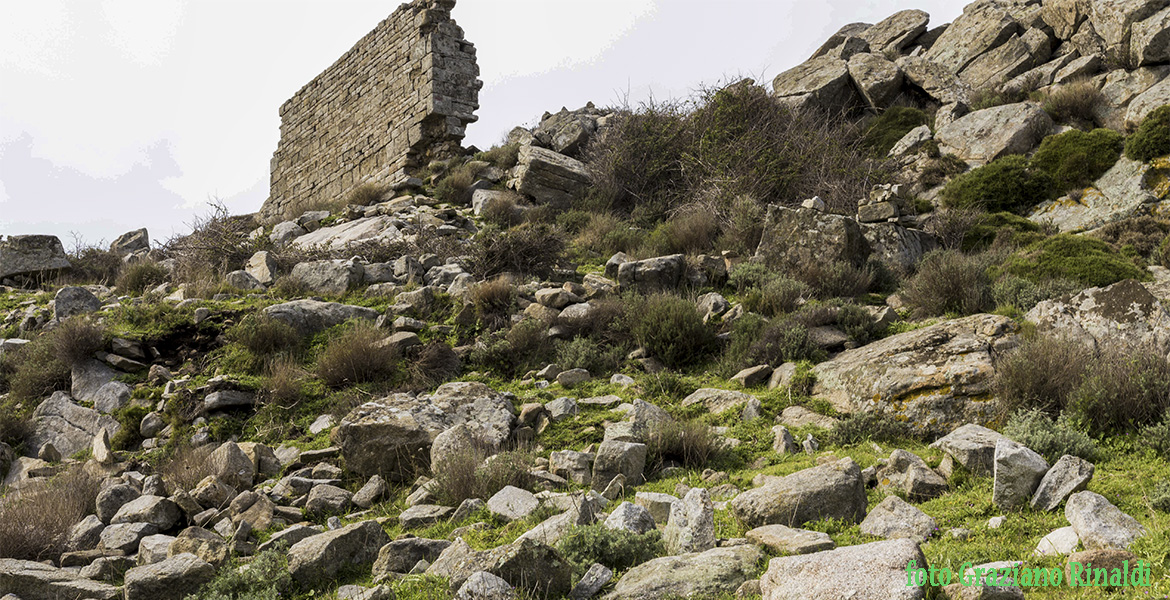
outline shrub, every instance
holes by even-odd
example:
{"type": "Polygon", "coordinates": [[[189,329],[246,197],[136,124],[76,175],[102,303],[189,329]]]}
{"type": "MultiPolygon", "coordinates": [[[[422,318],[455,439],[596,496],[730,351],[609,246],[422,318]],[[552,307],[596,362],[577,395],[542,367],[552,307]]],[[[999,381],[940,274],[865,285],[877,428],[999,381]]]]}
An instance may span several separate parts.
{"type": "Polygon", "coordinates": [[[297,361],[288,357],[273,360],[268,366],[264,384],[260,391],[260,395],[263,401],[284,408],[290,408],[299,404],[305,399],[304,384],[309,374],[297,361]]]}
{"type": "Polygon", "coordinates": [[[846,303],[840,306],[836,319],[836,326],[849,337],[851,341],[858,345],[864,345],[875,339],[882,333],[877,326],[872,315],[864,308],[855,304],[846,303]]]}
{"type": "Polygon", "coordinates": [[[1170,479],[1160,481],[1156,484],[1150,495],[1150,500],[1151,504],[1155,509],[1163,512],[1170,513],[1170,479]]]}
{"type": "Polygon", "coordinates": [[[1126,140],[1125,155],[1130,159],[1144,162],[1170,154],[1170,105],[1157,108],[1148,114],[1136,131],[1126,140]]]}
{"type": "Polygon", "coordinates": [[[704,469],[719,453],[721,440],[706,423],[696,420],[672,420],[654,423],[646,436],[647,452],[646,464],[648,472],[655,472],[672,463],[690,469],[704,469]]]}
{"type": "Polygon", "coordinates": [[[488,162],[499,169],[506,170],[513,168],[518,162],[518,157],[520,146],[517,142],[494,147],[489,150],[476,154],[474,159],[488,162]]]}
{"type": "Polygon", "coordinates": [[[642,534],[622,529],[610,529],[599,523],[591,525],[574,527],[558,541],[557,548],[562,556],[573,565],[575,579],[581,576],[595,563],[600,563],[616,572],[620,572],[664,554],[666,550],[659,531],[655,530],[642,534]]]}
{"type": "Polygon", "coordinates": [[[71,528],[94,510],[94,500],[99,490],[100,481],[79,468],[74,468],[43,483],[35,483],[18,493],[10,493],[0,498],[0,558],[40,561],[57,559],[66,549],[67,538],[71,528]]]}
{"type": "Polygon", "coordinates": [[[182,445],[173,449],[171,453],[165,460],[161,462],[156,471],[173,489],[192,490],[206,477],[214,474],[215,470],[208,459],[210,455],[215,449],[215,445],[196,446],[182,445]]]}
{"type": "Polygon", "coordinates": [[[1084,124],[1094,123],[1098,109],[1106,104],[1106,99],[1102,93],[1091,80],[1084,79],[1057,86],[1048,96],[1042,108],[1057,122],[1084,124]]]}
{"type": "Polygon", "coordinates": [[[252,558],[246,565],[232,564],[218,570],[216,576],[196,593],[186,596],[186,600],[280,600],[291,596],[294,585],[288,570],[288,554],[281,550],[266,550],[252,558]]]}
{"type": "Polygon", "coordinates": [[[1038,233],[1042,230],[1040,225],[1024,217],[1008,212],[987,213],[975,212],[974,215],[978,217],[961,240],[961,249],[966,252],[981,250],[988,248],[1001,236],[1008,235],[1015,239],[1021,233],[1027,234],[1038,233]]]}
{"type": "Polygon", "coordinates": [[[123,266],[122,258],[116,253],[97,247],[79,247],[68,255],[71,267],[65,276],[67,280],[79,283],[94,283],[104,285],[109,285],[115,282],[118,278],[123,266]]]}
{"type": "Polygon", "coordinates": [[[345,202],[348,205],[368,206],[381,202],[386,194],[390,191],[387,186],[371,183],[365,183],[353,189],[348,195],[345,202]]]}
{"type": "Polygon", "coordinates": [[[458,376],[462,370],[462,361],[457,353],[447,344],[438,340],[433,340],[422,347],[417,359],[409,366],[410,378],[415,386],[427,389],[435,387],[458,376]]]}
{"type": "Polygon", "coordinates": [[[1097,460],[1097,446],[1093,439],[1074,425],[1067,415],[1062,414],[1055,420],[1041,408],[1019,410],[1012,416],[1003,430],[1004,435],[1022,444],[1045,457],[1051,465],[1064,455],[1072,455],[1091,461],[1097,460]]]}
{"type": "Polygon", "coordinates": [[[881,442],[892,442],[915,439],[913,431],[909,424],[885,413],[862,412],[852,414],[838,422],[828,434],[826,440],[829,444],[839,446],[846,446],[860,443],[864,441],[881,442]]]}
{"type": "Polygon", "coordinates": [[[768,316],[777,316],[795,311],[807,296],[811,295],[811,288],[803,282],[781,276],[772,279],[763,284],[760,288],[749,291],[743,294],[742,302],[745,309],[768,316]]]}
{"type": "Polygon", "coordinates": [[[64,364],[72,366],[93,357],[95,353],[101,350],[105,347],[107,335],[105,327],[84,316],[75,316],[62,322],[47,335],[52,343],[57,359],[64,364]]]}
{"type": "Polygon", "coordinates": [[[646,253],[657,256],[669,254],[697,254],[709,251],[714,247],[715,240],[719,233],[720,227],[715,214],[704,210],[691,210],[667,221],[658,226],[646,241],[646,253]]]}
{"type": "Polygon", "coordinates": [[[1051,197],[1055,188],[1053,180],[1047,172],[1031,168],[1026,158],[1017,154],[1000,158],[956,177],[947,184],[943,191],[944,205],[950,208],[983,208],[991,212],[1005,211],[1022,212],[1051,197]]]}
{"type": "Polygon", "coordinates": [[[874,156],[884,158],[898,141],[916,127],[929,124],[929,116],[923,111],[916,108],[901,106],[895,106],[889,108],[873,121],[865,132],[864,143],[874,156]]]}
{"type": "Polygon", "coordinates": [[[558,366],[564,370],[576,368],[583,368],[594,374],[612,373],[618,370],[624,361],[626,354],[625,348],[618,346],[607,346],[587,337],[581,337],[568,341],[557,341],[556,361],[558,366]]]}
{"type": "Polygon", "coordinates": [[[368,323],[361,323],[350,327],[339,336],[331,339],[318,356],[316,364],[316,374],[329,386],[336,387],[361,383],[388,380],[397,373],[399,358],[397,349],[382,343],[385,337],[385,333],[368,323]]]}
{"type": "Polygon", "coordinates": [[[469,292],[469,299],[474,309],[479,323],[490,330],[498,329],[509,324],[511,312],[516,302],[516,291],[509,277],[498,277],[472,286],[469,292]]]}
{"type": "Polygon", "coordinates": [[[506,229],[518,225],[524,221],[524,212],[519,206],[519,195],[512,193],[507,193],[503,195],[494,197],[481,208],[481,215],[485,222],[492,224],[502,229],[506,229]]]}
{"type": "Polygon", "coordinates": [[[1069,396],[1068,410],[1074,421],[1094,434],[1118,433],[1133,430],[1158,421],[1170,407],[1170,365],[1165,358],[1165,354],[1152,348],[1128,348],[1106,345],[1088,365],[1080,385],[1069,396]]]}
{"type": "Polygon", "coordinates": [[[990,282],[986,273],[986,266],[980,257],[967,255],[954,250],[942,250],[928,253],[919,264],[917,273],[907,281],[901,296],[916,317],[939,316],[951,313],[962,315],[974,314],[989,309],[992,301],[990,282]]]}
{"type": "Polygon", "coordinates": [[[929,159],[924,166],[919,176],[919,180],[925,188],[930,189],[942,184],[952,177],[966,172],[969,168],[967,163],[955,155],[948,154],[929,159]]]}
{"type": "Polygon", "coordinates": [[[818,361],[824,359],[824,352],[814,344],[810,338],[808,329],[804,324],[793,318],[782,318],[769,323],[762,331],[758,340],[749,347],[748,355],[752,364],[764,364],[775,365],[802,360],[818,361]]]}
{"type": "Polygon", "coordinates": [[[1159,422],[1145,426],[1140,431],[1139,438],[1152,449],[1158,455],[1166,459],[1170,459],[1170,411],[1167,411],[1159,422]]]}
{"type": "Polygon", "coordinates": [[[1007,259],[1002,267],[1004,271],[1035,282],[1044,280],[1061,278],[1076,281],[1088,287],[1104,287],[1125,279],[1148,280],[1150,275],[1130,259],[1116,253],[1104,242],[1098,239],[1069,234],[1059,234],[1033,243],[1019,250],[1007,259]]]}
{"type": "Polygon", "coordinates": [[[717,244],[718,248],[731,251],[741,256],[749,256],[755,253],[762,237],[766,213],[764,207],[754,199],[748,196],[738,196],[733,200],[728,208],[720,238],[717,244]]]}
{"type": "Polygon", "coordinates": [[[976,208],[949,208],[933,212],[926,220],[923,227],[926,231],[936,236],[942,248],[953,250],[964,248],[964,241],[972,231],[985,217],[986,213],[976,208]]]}
{"type": "Polygon", "coordinates": [[[526,223],[509,230],[501,232],[481,231],[471,249],[471,263],[472,271],[484,278],[508,272],[544,277],[550,274],[553,268],[559,261],[564,249],[564,241],[554,228],[546,224],[526,223]]]}
{"type": "MultiPolygon", "coordinates": [[[[13,354],[13,372],[9,379],[9,387],[10,401],[15,404],[21,403],[33,406],[56,391],[69,391],[71,383],[71,364],[62,360],[59,356],[57,339],[59,334],[49,331],[41,334],[13,354]]],[[[69,342],[65,336],[61,336],[63,344],[69,342]]],[[[79,345],[72,349],[79,351],[83,348],[79,345]]]]}
{"type": "Polygon", "coordinates": [[[116,281],[116,286],[119,291],[129,294],[141,294],[167,281],[169,273],[164,267],[152,261],[139,261],[127,265],[123,268],[116,281]]]}
{"type": "Polygon", "coordinates": [[[1161,249],[1164,245],[1170,232],[1170,222],[1148,215],[1143,215],[1119,221],[1113,222],[1094,231],[1092,235],[1106,242],[1124,254],[1135,254],[1144,258],[1156,260],[1160,259],[1161,249]]]}
{"type": "Polygon", "coordinates": [[[562,230],[568,234],[575,235],[580,233],[590,222],[594,218],[595,214],[590,212],[578,209],[573,209],[561,212],[556,216],[555,223],[562,230]]]}
{"type": "Polygon", "coordinates": [[[680,297],[667,294],[655,294],[636,301],[638,308],[628,311],[633,320],[632,333],[636,341],[667,366],[673,368],[691,365],[701,361],[715,349],[716,341],[714,334],[704,323],[694,303],[680,297]]]}
{"type": "Polygon", "coordinates": [[[996,280],[991,289],[992,297],[997,307],[1014,307],[1020,311],[1027,312],[1040,302],[1078,292],[1084,287],[1076,282],[1064,279],[1049,279],[1035,282],[1007,273],[996,280]]]}
{"type": "Polygon", "coordinates": [[[475,180],[476,172],[470,164],[465,163],[450,167],[445,175],[436,185],[434,192],[436,199],[445,202],[458,205],[467,205],[470,201],[470,189],[475,180]]]}
{"type": "Polygon", "coordinates": [[[612,213],[592,213],[587,223],[582,227],[574,240],[574,245],[580,250],[594,253],[607,257],[617,252],[632,252],[639,248],[645,241],[646,235],[644,231],[630,227],[628,221],[621,219],[612,213]]]}
{"type": "Polygon", "coordinates": [[[270,317],[261,312],[257,312],[247,316],[237,325],[231,328],[227,333],[227,340],[240,345],[256,356],[266,357],[281,353],[293,352],[300,346],[301,338],[297,331],[288,324],[270,317]]]}
{"type": "Polygon", "coordinates": [[[1120,133],[1107,129],[1096,129],[1088,133],[1074,129],[1061,134],[1044,138],[1031,161],[1032,168],[1045,172],[1053,179],[1057,193],[1085,187],[1091,184],[1112,167],[1120,157],[1124,144],[1124,138],[1120,133]]]}
{"type": "Polygon", "coordinates": [[[548,362],[548,358],[553,350],[552,341],[548,336],[548,326],[534,319],[526,319],[513,326],[506,332],[495,332],[480,338],[470,356],[471,362],[483,368],[506,378],[513,378],[531,369],[543,367],[548,362]]]}
{"type": "Polygon", "coordinates": [[[1035,335],[1024,338],[1018,347],[1009,351],[997,359],[993,389],[999,404],[1000,417],[1005,419],[1021,410],[1039,408],[1052,416],[1061,413],[1068,404],[1070,396],[1078,387],[1093,356],[1092,350],[1078,341],[1067,337],[1050,335],[1035,335]]]}
{"type": "Polygon", "coordinates": [[[741,293],[753,288],[762,288],[765,284],[778,276],[772,268],[761,262],[750,261],[738,264],[730,270],[728,278],[728,285],[741,293]]]}
{"type": "Polygon", "coordinates": [[[854,298],[868,292],[875,280],[875,274],[872,268],[866,267],[859,268],[845,262],[832,260],[804,263],[792,276],[808,285],[816,297],[821,299],[842,298],[854,298]]]}
{"type": "Polygon", "coordinates": [[[164,245],[162,250],[166,256],[176,260],[172,274],[176,281],[192,283],[216,279],[244,264],[258,250],[264,249],[261,239],[251,239],[250,234],[258,227],[253,215],[232,216],[225,204],[217,203],[211,204],[211,210],[207,215],[197,218],[191,223],[192,233],[186,236],[173,238],[164,245]]]}
{"type": "Polygon", "coordinates": [[[439,471],[433,473],[433,491],[442,505],[457,506],[464,500],[472,498],[488,499],[508,485],[524,489],[532,485],[532,478],[529,473],[533,460],[532,454],[523,450],[504,451],[496,454],[485,448],[470,445],[449,454],[440,466],[439,471]]]}

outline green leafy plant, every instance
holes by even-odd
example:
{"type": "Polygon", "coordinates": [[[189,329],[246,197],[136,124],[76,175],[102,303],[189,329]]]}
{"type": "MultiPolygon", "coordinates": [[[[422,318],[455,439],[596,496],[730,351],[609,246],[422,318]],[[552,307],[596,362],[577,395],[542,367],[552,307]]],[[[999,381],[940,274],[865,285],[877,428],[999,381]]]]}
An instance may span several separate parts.
{"type": "Polygon", "coordinates": [[[1032,168],[1027,158],[1017,155],[1010,155],[995,160],[952,179],[943,190],[944,204],[950,208],[983,208],[990,212],[1006,211],[1020,213],[1051,197],[1056,184],[1046,171],[1032,168]]]}
{"type": "Polygon", "coordinates": [[[632,333],[637,342],[670,367],[680,367],[692,365],[699,362],[714,351],[716,346],[715,335],[703,322],[693,302],[674,295],[661,293],[633,300],[637,308],[628,311],[633,320],[632,333]]]}
{"type": "Polygon", "coordinates": [[[557,548],[563,557],[573,565],[575,575],[579,577],[595,563],[600,563],[615,571],[622,571],[652,559],[665,553],[665,547],[662,541],[660,532],[656,530],[641,534],[622,529],[610,529],[601,524],[573,527],[557,544],[557,548]]]}
{"type": "Polygon", "coordinates": [[[1152,276],[1130,258],[1117,253],[1104,241],[1088,237],[1069,234],[1060,234],[1031,243],[1011,255],[1002,266],[1003,271],[1037,282],[1049,279],[1069,279],[1090,287],[1103,287],[1125,279],[1147,280],[1152,276]]]}
{"type": "Polygon", "coordinates": [[[929,116],[923,111],[917,108],[902,106],[895,106],[887,109],[870,124],[865,133],[864,140],[865,146],[869,148],[874,156],[881,158],[886,156],[897,142],[913,129],[920,126],[929,124],[929,116]]]}
{"type": "Polygon", "coordinates": [[[1137,131],[1130,136],[1126,143],[1125,150],[1126,156],[1132,160],[1147,161],[1170,154],[1170,104],[1158,108],[1149,113],[1143,120],[1137,131]]]}
{"type": "Polygon", "coordinates": [[[1055,420],[1041,408],[1023,409],[1014,414],[1009,420],[1003,431],[1005,435],[1044,456],[1053,465],[1062,455],[1072,455],[1091,461],[1095,461],[1098,454],[1096,442],[1087,434],[1076,427],[1070,418],[1063,414],[1055,420]]]}

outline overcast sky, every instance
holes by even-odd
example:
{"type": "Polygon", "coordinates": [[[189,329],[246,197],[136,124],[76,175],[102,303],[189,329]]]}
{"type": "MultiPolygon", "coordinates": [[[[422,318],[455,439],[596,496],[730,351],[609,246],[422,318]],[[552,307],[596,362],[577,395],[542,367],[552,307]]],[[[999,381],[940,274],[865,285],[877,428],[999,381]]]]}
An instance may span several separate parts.
{"type": "MultiPolygon", "coordinates": [[[[359,0],[0,0],[0,234],[51,233],[71,247],[75,233],[88,243],[110,240],[125,231],[146,225],[154,240],[185,232],[193,215],[206,213],[208,199],[221,199],[236,213],[255,212],[267,197],[269,161],[279,138],[278,107],[395,9],[399,2],[359,0]]],[[[952,21],[965,3],[952,0],[461,0],[452,14],[477,48],[483,82],[478,122],[470,126],[465,144],[487,149],[515,125],[533,124],[543,112],[582,106],[589,101],[602,105],[684,96],[701,85],[750,75],[763,83],[802,61],[841,25],[856,21],[875,22],[902,8],[919,8],[932,14],[932,26],[952,21]]]]}

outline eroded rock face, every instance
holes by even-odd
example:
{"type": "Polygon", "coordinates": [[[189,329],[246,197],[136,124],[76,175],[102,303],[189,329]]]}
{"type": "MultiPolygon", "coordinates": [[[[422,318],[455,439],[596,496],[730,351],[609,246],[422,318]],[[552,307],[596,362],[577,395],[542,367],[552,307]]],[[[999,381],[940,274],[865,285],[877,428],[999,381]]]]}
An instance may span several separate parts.
{"type": "Polygon", "coordinates": [[[827,261],[840,261],[860,267],[869,255],[870,249],[860,227],[854,219],[838,215],[805,208],[795,209],[774,205],[769,207],[760,243],[754,259],[785,269],[794,269],[814,263],[821,264],[827,261]]]}
{"type": "Polygon", "coordinates": [[[995,406],[989,393],[994,373],[994,353],[1014,347],[1016,325],[1007,317],[983,314],[945,322],[921,329],[889,337],[859,348],[847,350],[814,368],[817,381],[813,395],[825,398],[839,411],[849,413],[868,411],[885,412],[905,417],[917,429],[941,433],[967,422],[990,422],[995,406]]]}
{"type": "Polygon", "coordinates": [[[906,538],[851,546],[810,554],[774,558],[759,582],[763,600],[838,600],[845,597],[854,600],[920,600],[926,597],[926,586],[907,586],[906,568],[912,559],[919,565],[925,564],[925,559],[917,543],[906,538]]]}
{"type": "Polygon", "coordinates": [[[122,596],[118,587],[89,580],[71,570],[61,569],[38,562],[9,559],[0,559],[0,589],[7,593],[18,594],[21,600],[58,600],[62,598],[83,598],[101,600],[113,600],[122,596]]]}
{"type": "Polygon", "coordinates": [[[77,404],[65,392],[56,392],[47,400],[41,403],[33,413],[34,431],[27,441],[30,448],[39,448],[50,442],[65,458],[91,446],[94,437],[104,428],[112,437],[120,430],[121,426],[116,419],[77,404]]]}
{"type": "Polygon", "coordinates": [[[289,548],[289,572],[295,580],[305,585],[311,585],[317,582],[330,579],[348,565],[360,565],[373,563],[377,557],[380,549],[391,541],[389,537],[375,521],[363,521],[340,529],[305,538],[289,548]]]}
{"type": "Polygon", "coordinates": [[[266,315],[276,320],[286,323],[303,335],[310,335],[352,319],[375,320],[379,314],[376,310],[364,307],[307,299],[302,299],[269,306],[263,310],[266,315]]]}
{"type": "Polygon", "coordinates": [[[907,47],[917,38],[926,32],[927,26],[930,20],[929,14],[920,10],[902,10],[865,29],[857,35],[862,39],[867,41],[873,53],[880,54],[890,51],[900,51],[907,47]]]}
{"type": "Polygon", "coordinates": [[[838,518],[857,523],[864,518],[866,511],[866,497],[864,484],[859,466],[849,457],[835,462],[803,470],[784,477],[767,481],[764,485],[742,493],[729,502],[733,514],[749,527],[777,524],[798,527],[806,522],[823,518],[838,518]]]}
{"type": "Polygon", "coordinates": [[[1062,232],[1076,232],[1103,226],[1115,221],[1142,214],[1152,203],[1156,203],[1165,192],[1157,185],[1157,172],[1148,165],[1123,156],[1090,187],[1081,191],[1079,200],[1066,195],[1054,200],[1047,200],[1036,206],[1028,216],[1030,220],[1039,223],[1051,222],[1062,232]]]}
{"type": "Polygon", "coordinates": [[[1039,331],[1065,335],[1094,347],[1103,343],[1120,343],[1166,349],[1170,344],[1170,316],[1155,296],[1144,286],[1135,280],[1125,280],[1104,288],[1089,288],[1065,300],[1057,299],[1040,302],[1024,317],[1030,322],[1034,323],[1039,331]]]}
{"type": "Polygon", "coordinates": [[[18,235],[0,239],[0,279],[18,275],[27,275],[50,272],[66,269],[71,266],[60,241],[56,236],[46,235],[18,235]]]}
{"type": "Polygon", "coordinates": [[[704,552],[662,557],[641,564],[627,571],[615,586],[613,592],[605,596],[605,600],[640,600],[650,598],[711,598],[732,593],[751,577],[762,555],[759,549],[751,545],[715,548],[704,552]]]}
{"type": "Polygon", "coordinates": [[[857,94],[852,85],[847,61],[827,55],[803,63],[778,75],[773,81],[773,95],[783,104],[797,110],[815,109],[835,113],[847,111],[863,106],[864,100],[857,94]]]}
{"type": "Polygon", "coordinates": [[[386,214],[356,219],[319,229],[299,236],[292,240],[292,244],[301,249],[319,248],[333,250],[341,250],[347,247],[364,242],[389,243],[399,240],[403,235],[394,224],[394,218],[386,214]]]}
{"type": "Polygon", "coordinates": [[[925,58],[957,74],[963,70],[981,55],[1003,44],[1020,31],[1020,26],[1010,14],[996,3],[988,2],[978,2],[966,6],[962,15],[953,21],[929,50],[924,54],[925,58]]]}
{"type": "Polygon", "coordinates": [[[1042,138],[1052,129],[1052,119],[1035,104],[1023,102],[993,107],[973,112],[938,129],[934,135],[943,154],[954,154],[965,161],[980,165],[1010,154],[1024,154],[1037,146],[1042,138]]]}
{"type": "Polygon", "coordinates": [[[179,600],[196,591],[215,576],[215,567],[191,554],[181,554],[156,563],[131,569],[125,575],[124,593],[126,600],[179,600]]]}
{"type": "Polygon", "coordinates": [[[534,198],[537,202],[562,207],[567,207],[571,200],[584,192],[591,180],[584,164],[573,158],[548,149],[530,145],[521,146],[518,158],[518,163],[513,173],[513,178],[508,185],[520,193],[534,198]]]}
{"type": "Polygon", "coordinates": [[[481,383],[457,382],[445,384],[429,395],[394,394],[380,400],[366,403],[350,412],[332,432],[333,441],[340,447],[348,468],[366,477],[376,474],[393,481],[402,481],[413,477],[416,467],[429,465],[431,445],[439,434],[458,425],[465,424],[475,430],[476,437],[488,441],[497,447],[508,438],[515,420],[515,410],[510,397],[496,392],[481,383]]]}
{"type": "Polygon", "coordinates": [[[521,539],[511,544],[484,551],[476,551],[460,538],[443,551],[427,570],[427,574],[448,578],[451,592],[457,591],[472,574],[483,571],[499,577],[514,587],[522,588],[540,596],[558,597],[568,593],[571,588],[571,565],[553,548],[543,543],[530,539],[521,539]]]}

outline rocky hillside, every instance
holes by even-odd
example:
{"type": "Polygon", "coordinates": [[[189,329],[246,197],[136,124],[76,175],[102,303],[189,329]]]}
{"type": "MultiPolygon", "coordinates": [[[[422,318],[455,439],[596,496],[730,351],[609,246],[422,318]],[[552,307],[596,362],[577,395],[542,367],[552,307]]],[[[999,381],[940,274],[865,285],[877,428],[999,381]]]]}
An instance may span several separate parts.
{"type": "Polygon", "coordinates": [[[1170,219],[1170,2],[983,1],[970,5],[954,23],[932,27],[925,12],[904,10],[877,24],[847,24],[804,63],[776,77],[769,91],[749,79],[657,105],[551,112],[498,147],[430,165],[399,186],[363,185],[345,200],[266,227],[253,216],[213,211],[188,235],[160,243],[139,229],[103,246],[65,249],[55,236],[10,236],[0,249],[0,600],[504,599],[1142,598],[1170,596],[1170,219]]]}

